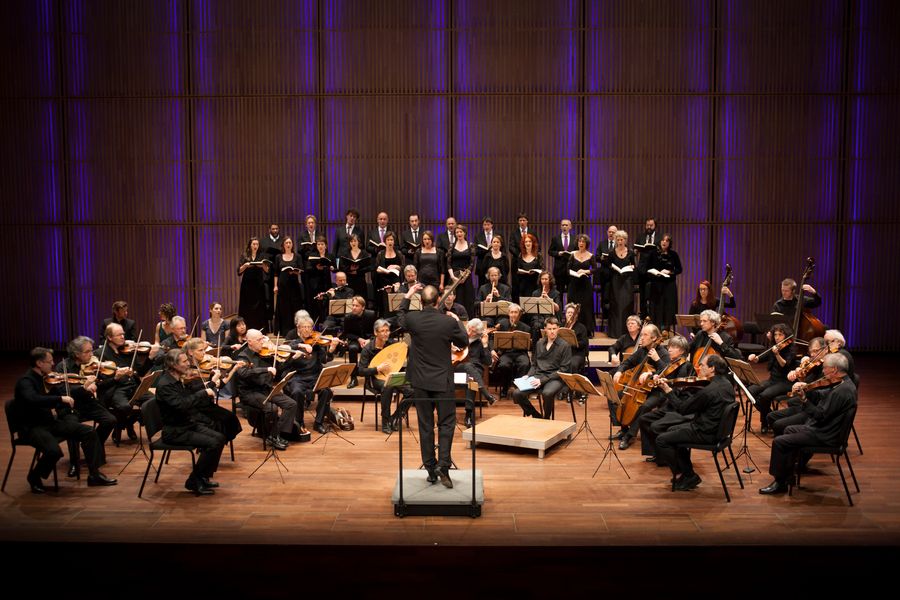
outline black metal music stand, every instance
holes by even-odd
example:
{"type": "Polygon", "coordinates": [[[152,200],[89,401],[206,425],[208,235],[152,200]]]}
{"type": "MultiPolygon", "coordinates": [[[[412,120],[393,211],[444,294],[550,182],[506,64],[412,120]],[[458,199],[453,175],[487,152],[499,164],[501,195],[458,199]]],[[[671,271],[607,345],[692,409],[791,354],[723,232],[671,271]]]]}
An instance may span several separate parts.
{"type": "MultiPolygon", "coordinates": [[[[581,393],[587,396],[602,396],[601,392],[595,388],[588,378],[580,374],[559,373],[559,377],[567,386],[571,391],[581,393]]],[[[585,400],[583,421],[576,433],[567,443],[566,447],[570,446],[582,432],[586,432],[586,436],[592,437],[603,450],[606,449],[600,440],[593,432],[588,419],[587,401],[585,400]]]]}
{"type": "MultiPolygon", "coordinates": [[[[351,377],[356,365],[351,363],[342,364],[326,367],[320,372],[312,393],[315,395],[321,390],[346,385],[351,377]]],[[[347,439],[335,431],[334,428],[329,426],[326,433],[319,436],[311,443],[314,444],[324,437],[323,450],[324,454],[328,436],[333,433],[339,438],[348,443],[355,446],[353,442],[347,439]]]]}
{"type": "MultiPolygon", "coordinates": [[[[405,372],[399,371],[390,373],[384,383],[384,387],[393,387],[393,394],[396,396],[404,395],[403,390],[411,390],[407,377],[405,372]]],[[[405,416],[406,427],[410,432],[418,445],[418,439],[415,434],[409,423],[408,410],[404,411],[399,410],[402,400],[398,399],[398,409],[391,415],[390,420],[391,424],[398,423],[402,424],[405,416]]],[[[393,430],[385,439],[385,443],[390,439],[394,432],[393,430]]],[[[397,428],[398,433],[400,428],[397,428]]]]}
{"type": "Polygon", "coordinates": [[[274,386],[262,404],[261,415],[262,422],[267,424],[263,433],[264,445],[264,449],[268,444],[268,449],[266,455],[263,460],[247,477],[250,478],[267,462],[272,458],[283,484],[285,483],[281,468],[283,467],[285,471],[290,471],[277,454],[277,448],[273,445],[265,442],[267,436],[271,434],[268,425],[268,417],[266,414],[266,404],[270,402],[275,396],[281,394],[285,386],[295,373],[295,371],[290,371],[274,386]]]}
{"type": "MultiPolygon", "coordinates": [[[[162,371],[155,371],[144,376],[135,392],[129,402],[133,410],[140,410],[139,399],[147,394],[162,371]]],[[[150,463],[150,459],[143,442],[143,429],[139,423],[138,430],[138,445],[135,449],[131,457],[119,472],[120,476],[124,471],[134,460],[139,454],[143,454],[146,460],[150,463]]]]}
{"type": "MultiPolygon", "coordinates": [[[[600,384],[603,391],[598,393],[614,403],[619,404],[619,398],[614,386],[611,376],[606,372],[600,369],[596,369],[600,384]]],[[[619,458],[616,451],[615,445],[611,440],[607,447],[605,447],[603,457],[594,472],[592,478],[596,475],[602,465],[611,453],[628,478],[631,479],[626,469],[619,458]]],[[[610,441],[612,438],[612,427],[613,429],[612,419],[609,420],[609,433],[610,441]]],[[[610,461],[610,469],[612,462],[610,461]]],[[[604,445],[600,444],[601,448],[604,445]]]]}
{"type": "MultiPolygon", "coordinates": [[[[735,457],[735,463],[742,456],[746,456],[747,463],[744,469],[745,474],[759,469],[751,455],[747,441],[747,435],[751,430],[753,406],[757,403],[749,391],[746,384],[754,385],[760,382],[755,372],[750,364],[741,360],[726,358],[729,370],[735,382],[738,396],[744,409],[745,417],[741,447],[735,457]],[[746,396],[746,403],[742,398],[746,396]]],[[[770,445],[753,431],[754,436],[768,446],[770,445]]]]}

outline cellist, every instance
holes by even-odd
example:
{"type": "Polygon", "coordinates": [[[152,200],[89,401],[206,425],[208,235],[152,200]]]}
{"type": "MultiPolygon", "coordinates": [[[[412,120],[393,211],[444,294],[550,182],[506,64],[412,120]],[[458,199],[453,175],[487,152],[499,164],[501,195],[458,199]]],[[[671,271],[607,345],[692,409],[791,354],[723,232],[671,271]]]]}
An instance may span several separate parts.
{"type": "Polygon", "coordinates": [[[718,354],[727,358],[742,359],[740,352],[734,345],[731,337],[727,332],[717,330],[721,324],[721,316],[714,310],[708,310],[701,311],[699,320],[700,330],[693,339],[691,343],[691,354],[695,369],[704,354],[718,354]]]}
{"type": "MultiPolygon", "coordinates": [[[[638,349],[619,365],[613,377],[614,383],[629,385],[637,384],[644,385],[652,375],[668,366],[670,360],[667,348],[658,344],[662,334],[656,325],[648,324],[641,329],[638,349]],[[644,369],[642,373],[634,373],[636,368],[644,369]]],[[[628,424],[619,422],[614,411],[611,417],[614,423],[620,425],[620,431],[610,437],[611,440],[620,440],[619,448],[623,450],[628,448],[632,442],[638,430],[637,417],[628,424]]]]}

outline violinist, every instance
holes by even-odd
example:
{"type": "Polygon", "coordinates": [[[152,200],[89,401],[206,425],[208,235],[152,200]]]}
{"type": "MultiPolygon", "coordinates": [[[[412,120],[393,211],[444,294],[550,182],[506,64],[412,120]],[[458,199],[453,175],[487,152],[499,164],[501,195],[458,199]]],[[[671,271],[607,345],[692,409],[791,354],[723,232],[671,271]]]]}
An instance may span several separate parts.
{"type": "MultiPolygon", "coordinates": [[[[492,359],[497,361],[495,371],[501,384],[501,397],[506,397],[511,383],[514,379],[525,375],[529,370],[530,362],[527,350],[492,350],[492,359]]],[[[518,304],[512,303],[509,307],[508,316],[499,321],[496,330],[503,332],[520,331],[531,334],[531,328],[522,321],[523,310],[518,304]]]]}
{"type": "Polygon", "coordinates": [[[153,370],[163,370],[165,355],[169,350],[181,348],[189,338],[185,319],[181,316],[177,315],[171,318],[171,334],[160,343],[158,348],[154,348],[151,352],[150,357],[153,362],[153,370]]]}
{"type": "Polygon", "coordinates": [[[281,252],[276,255],[274,259],[273,287],[274,317],[274,327],[275,331],[284,335],[291,327],[293,315],[303,304],[303,291],[301,281],[301,276],[304,264],[301,255],[296,250],[293,238],[285,236],[280,243],[281,252]]]}
{"type": "MultiPolygon", "coordinates": [[[[92,421],[96,423],[96,432],[99,444],[100,465],[106,464],[105,445],[106,441],[114,429],[117,421],[115,416],[97,400],[97,382],[96,365],[100,362],[93,355],[93,340],[85,336],[78,336],[67,344],[68,357],[56,365],[55,372],[85,376],[83,383],[69,384],[68,390],[75,403],[72,411],[79,422],[92,421]]],[[[69,476],[73,478],[76,474],[76,460],[70,460],[69,476]]],[[[60,384],[49,391],[63,395],[67,386],[60,384]]],[[[70,456],[75,456],[70,446],[70,456]]]]}
{"type": "Polygon", "coordinates": [[[110,324],[106,331],[106,345],[95,353],[101,363],[112,362],[113,372],[109,375],[105,375],[101,372],[96,382],[98,400],[116,416],[118,423],[112,435],[114,443],[119,444],[122,429],[126,430],[129,439],[136,440],[137,436],[133,426],[138,414],[131,406],[130,401],[139,384],[139,378],[147,372],[153,364],[152,360],[146,360],[139,363],[135,362],[135,370],[131,367],[134,356],[124,352],[125,342],[124,331],[119,324],[110,324]]]}
{"type": "MultiPolygon", "coordinates": [[[[771,451],[769,470],[774,479],[768,486],[759,489],[759,493],[764,495],[785,493],[788,488],[787,482],[794,472],[794,468],[805,447],[836,446],[844,441],[839,438],[845,413],[857,405],[857,387],[847,373],[848,365],[846,357],[835,352],[824,357],[822,369],[824,376],[832,379],[837,383],[834,387],[806,392],[807,399],[814,401],[804,425],[789,425],[782,434],[774,438],[771,451]]],[[[803,465],[809,458],[800,458],[803,465]]]]}
{"type": "MultiPolygon", "coordinates": [[[[376,318],[375,311],[366,309],[366,299],[361,296],[354,296],[352,299],[350,312],[345,316],[342,337],[347,343],[348,358],[350,363],[357,363],[360,350],[369,342],[363,337],[372,331],[376,318]]],[[[357,377],[354,373],[346,388],[352,388],[358,385],[357,377]]]]}
{"type": "MultiPolygon", "coordinates": [[[[770,312],[784,315],[786,322],[793,322],[797,307],[798,299],[796,294],[797,288],[797,284],[795,280],[790,278],[786,278],[781,283],[781,298],[774,303],[770,312]]],[[[803,284],[803,309],[814,309],[821,305],[822,299],[813,287],[808,284],[803,284]]]]}
{"type": "Polygon", "coordinates": [[[802,383],[810,383],[819,379],[823,376],[821,363],[829,352],[823,337],[817,337],[809,341],[808,351],[809,355],[802,358],[799,366],[788,373],[787,378],[791,383],[791,397],[787,397],[787,407],[782,409],[769,412],[767,416],[768,429],[774,432],[775,436],[781,435],[786,427],[793,424],[804,424],[808,416],[805,411],[806,407],[814,405],[814,401],[810,402],[800,396],[799,392],[803,387],[802,383]],[[801,371],[804,375],[800,376],[801,371]]]}
{"type": "MultiPolygon", "coordinates": [[[[327,290],[319,294],[316,299],[321,301],[326,305],[325,315],[329,312],[328,308],[331,300],[348,300],[354,297],[354,289],[349,287],[346,274],[342,271],[338,271],[335,275],[335,285],[327,290]]],[[[328,314],[322,324],[323,331],[329,332],[341,328],[345,319],[345,315],[334,315],[328,314]]]]}
{"type": "MultiPolygon", "coordinates": [[[[311,405],[317,379],[325,365],[332,360],[339,341],[336,337],[324,343],[313,329],[313,319],[300,316],[297,321],[297,339],[285,338],[291,347],[302,350],[302,356],[295,355],[285,365],[284,369],[296,371],[295,375],[288,384],[286,390],[299,406],[304,407],[311,405]]],[[[313,428],[320,433],[327,433],[328,429],[325,423],[325,415],[330,413],[330,406],[333,395],[332,389],[326,388],[318,391],[318,403],[313,428]]],[[[301,433],[305,433],[302,410],[300,416],[301,433]]]]}
{"type": "Polygon", "coordinates": [[[714,310],[707,309],[701,312],[699,320],[700,330],[691,341],[691,356],[699,356],[709,343],[709,348],[727,358],[742,359],[740,352],[734,345],[731,336],[724,331],[717,331],[721,323],[721,316],[714,310]]]}
{"type": "MultiPolygon", "coordinates": [[[[638,384],[644,386],[654,373],[663,370],[671,362],[666,346],[660,345],[661,333],[657,325],[647,324],[641,330],[638,349],[619,365],[613,376],[614,383],[620,383],[625,372],[633,369],[644,363],[650,368],[638,376],[638,384]]],[[[620,431],[610,437],[611,440],[620,440],[619,449],[627,449],[633,441],[639,429],[637,415],[629,426],[619,423],[616,414],[616,404],[610,402],[609,406],[613,423],[620,425],[620,431]]]]}
{"type": "Polygon", "coordinates": [[[373,336],[362,349],[357,366],[357,374],[368,379],[370,385],[375,391],[380,393],[380,404],[383,433],[388,434],[395,430],[392,425],[390,409],[394,388],[390,386],[385,387],[385,381],[375,377],[375,374],[388,375],[392,369],[390,362],[385,361],[377,365],[370,364],[373,358],[390,343],[390,323],[384,319],[378,319],[373,326],[373,336]]]}
{"type": "MultiPolygon", "coordinates": [[[[562,297],[560,293],[556,288],[554,275],[549,271],[544,270],[539,277],[539,286],[531,293],[531,297],[547,298],[551,300],[553,305],[552,311],[552,315],[555,316],[559,314],[562,306],[562,297]]],[[[535,314],[530,316],[529,327],[537,334],[543,327],[545,316],[543,315],[535,314]]],[[[535,342],[539,336],[535,335],[535,342]]]]}
{"type": "Polygon", "coordinates": [[[675,319],[678,303],[678,291],[676,281],[676,277],[682,273],[682,267],[679,255],[672,248],[672,235],[664,234],[660,240],[657,251],[652,253],[649,260],[647,273],[650,289],[650,312],[652,320],[662,328],[674,331],[675,319]]]}
{"type": "Polygon", "coordinates": [[[271,262],[261,248],[259,239],[254,236],[249,239],[245,251],[240,255],[237,274],[241,279],[239,297],[238,313],[246,319],[249,327],[264,327],[268,322],[268,315],[266,306],[267,286],[266,279],[271,268],[271,262]]]}
{"type": "Polygon", "coordinates": [[[191,366],[187,353],[179,349],[174,349],[167,352],[164,359],[165,370],[156,382],[156,395],[162,422],[162,441],[168,444],[190,446],[199,449],[199,456],[193,469],[185,484],[185,488],[199,495],[211,495],[219,485],[210,480],[217,468],[226,439],[224,435],[196,418],[211,402],[216,393],[206,386],[186,383],[191,366]]]}
{"type": "MultiPolygon", "coordinates": [[[[223,373],[224,368],[220,367],[221,359],[205,354],[207,344],[199,338],[192,338],[184,346],[183,351],[188,356],[190,368],[196,371],[197,377],[183,378],[185,386],[188,390],[196,392],[212,383],[211,389],[216,393],[212,395],[212,401],[206,401],[198,403],[191,409],[191,418],[196,422],[211,428],[225,436],[225,442],[232,441],[241,432],[242,427],[238,418],[232,411],[220,406],[216,402],[220,390],[231,378],[223,373]]],[[[239,361],[231,366],[232,371],[242,365],[239,361]]]]}
{"type": "MultiPolygon", "coordinates": [[[[39,451],[39,458],[26,477],[33,494],[42,494],[46,492],[42,480],[49,477],[62,455],[59,445],[59,438],[80,443],[90,474],[87,480],[88,486],[114,486],[118,481],[109,478],[99,471],[101,460],[100,443],[94,430],[90,427],[80,423],[71,411],[76,403],[72,396],[45,392],[44,378],[53,371],[53,355],[51,349],[36,347],[30,351],[30,369],[16,382],[14,398],[10,407],[11,429],[19,432],[28,443],[39,451]]],[[[118,327],[121,331],[121,326],[113,324],[108,327],[118,327]]]]}
{"type": "Polygon", "coordinates": [[[283,393],[273,396],[269,402],[264,402],[276,383],[276,369],[272,364],[272,359],[260,355],[267,340],[259,330],[249,329],[247,333],[247,343],[237,358],[244,363],[238,367],[235,374],[236,390],[241,402],[248,410],[248,419],[251,424],[255,423],[261,434],[265,437],[266,443],[279,450],[285,450],[289,443],[281,436],[292,432],[294,421],[298,415],[298,407],[295,401],[283,393]],[[275,414],[280,407],[280,415],[275,414]]]}
{"type": "MultiPolygon", "coordinates": [[[[768,351],[768,368],[770,376],[766,381],[750,386],[749,391],[756,401],[756,406],[760,415],[761,433],[769,433],[769,424],[766,418],[771,409],[772,400],[786,393],[791,390],[791,384],[788,378],[788,373],[795,368],[797,361],[796,352],[790,338],[793,332],[786,324],[775,324],[771,329],[767,337],[773,345],[768,351]]],[[[755,354],[751,354],[748,358],[749,363],[759,363],[759,357],[755,354]]]]}
{"type": "Polygon", "coordinates": [[[456,289],[445,295],[444,301],[439,310],[444,313],[453,312],[462,321],[468,321],[469,317],[465,307],[461,304],[456,302],[456,289]]]}
{"type": "Polygon", "coordinates": [[[686,338],[680,335],[675,335],[668,340],[667,346],[670,362],[668,366],[656,372],[652,377],[657,386],[649,394],[634,419],[641,433],[641,447],[642,455],[647,456],[646,462],[656,462],[656,437],[676,425],[687,422],[691,419],[681,412],[681,404],[700,388],[682,391],[670,389],[665,393],[658,383],[663,377],[667,380],[686,378],[693,372],[689,351],[690,345],[686,338]]]}
{"type": "Polygon", "coordinates": [[[248,330],[247,324],[243,317],[238,316],[231,320],[228,333],[224,340],[224,345],[222,349],[224,355],[234,358],[246,341],[246,334],[248,330]]]}
{"type": "MultiPolygon", "coordinates": [[[[466,327],[468,338],[468,353],[465,360],[454,365],[454,372],[465,373],[467,377],[475,381],[484,398],[492,405],[496,401],[486,386],[483,375],[485,367],[490,368],[492,360],[488,334],[481,319],[475,318],[467,322],[466,327]]],[[[466,387],[465,419],[464,423],[466,428],[472,427],[474,419],[475,391],[466,387]]]]}
{"type": "Polygon", "coordinates": [[[122,326],[127,340],[136,341],[136,322],[128,317],[128,303],[122,300],[113,302],[112,309],[113,316],[109,318],[104,318],[100,332],[100,337],[103,337],[106,327],[110,324],[114,322],[122,326]]]}
{"type": "MultiPolygon", "coordinates": [[[[512,301],[510,287],[501,281],[501,273],[499,268],[492,266],[487,271],[488,282],[481,286],[477,293],[477,302],[487,302],[512,301]]],[[[483,317],[485,322],[492,328],[495,324],[495,317],[483,317]]]]}
{"type": "Polygon", "coordinates": [[[552,419],[554,412],[555,397],[562,391],[567,388],[558,376],[559,372],[567,372],[571,359],[571,350],[570,345],[558,338],[559,322],[556,317],[551,317],[546,320],[544,329],[545,337],[541,338],[535,346],[531,367],[525,376],[529,377],[530,389],[522,390],[513,385],[512,397],[515,403],[521,407],[525,417],[552,419]],[[543,403],[544,414],[535,409],[529,398],[531,392],[537,392],[541,394],[543,403]]]}
{"type": "Polygon", "coordinates": [[[825,331],[824,340],[826,345],[831,353],[838,353],[844,356],[848,362],[847,373],[858,386],[858,377],[855,372],[854,360],[851,354],[846,348],[846,341],[842,333],[836,329],[831,329],[825,331]]]}
{"type": "MultiPolygon", "coordinates": [[[[159,321],[155,330],[154,341],[154,345],[158,345],[172,335],[171,321],[177,314],[177,308],[171,303],[162,303],[158,309],[159,321]]],[[[104,329],[104,338],[106,334],[106,329],[104,329]]]]}
{"type": "Polygon", "coordinates": [[[327,252],[327,242],[325,236],[319,236],[316,240],[315,249],[307,255],[305,275],[305,281],[307,293],[307,306],[314,318],[319,319],[327,316],[327,303],[323,305],[321,301],[326,297],[321,294],[331,289],[331,272],[333,271],[334,257],[327,252]]]}
{"type": "Polygon", "coordinates": [[[618,367],[623,359],[623,353],[632,350],[638,342],[638,338],[642,325],[641,319],[636,315],[632,315],[626,318],[626,332],[621,336],[608,348],[611,366],[618,367]]]}

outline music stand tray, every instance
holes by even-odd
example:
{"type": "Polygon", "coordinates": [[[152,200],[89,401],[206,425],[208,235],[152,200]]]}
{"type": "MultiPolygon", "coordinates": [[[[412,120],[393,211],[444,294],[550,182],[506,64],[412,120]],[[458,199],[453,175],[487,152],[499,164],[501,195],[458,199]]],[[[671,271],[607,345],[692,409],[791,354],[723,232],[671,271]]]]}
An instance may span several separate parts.
{"type": "Polygon", "coordinates": [[[725,357],[727,362],[737,377],[746,385],[757,385],[761,382],[750,364],[742,360],[729,358],[725,357]]]}
{"type": "Polygon", "coordinates": [[[577,347],[578,345],[577,337],[572,329],[562,327],[558,329],[558,337],[566,342],[573,347],[577,347]]]}
{"type": "MultiPolygon", "coordinates": [[[[319,375],[313,390],[314,394],[324,389],[329,388],[345,386],[349,381],[356,367],[354,363],[343,363],[345,364],[334,365],[323,368],[319,375]]],[[[327,437],[330,433],[334,433],[337,437],[354,446],[355,444],[338,433],[333,428],[329,427],[327,434],[322,434],[311,443],[315,443],[320,439],[327,437]]]]}
{"type": "Polygon", "coordinates": [[[329,316],[343,316],[350,312],[352,300],[344,299],[333,299],[329,301],[329,316]]]}
{"type": "MultiPolygon", "coordinates": [[[[389,312],[397,312],[401,304],[405,298],[405,293],[396,292],[398,293],[388,293],[389,312]]],[[[421,310],[422,308],[420,294],[414,294],[410,299],[409,306],[409,310],[421,310]]]]}
{"type": "Polygon", "coordinates": [[[683,327],[692,329],[701,327],[699,326],[700,315],[696,314],[675,314],[677,325],[683,327]]]}
{"type": "Polygon", "coordinates": [[[496,331],[494,334],[494,349],[498,351],[528,351],[531,344],[531,336],[527,333],[520,331],[504,332],[496,331]]]}
{"type": "Polygon", "coordinates": [[[551,298],[534,297],[520,298],[523,313],[537,315],[546,315],[548,316],[554,314],[553,307],[553,302],[551,298]]]}
{"type": "Polygon", "coordinates": [[[509,313],[509,305],[512,304],[508,301],[503,300],[496,302],[481,302],[481,317],[506,317],[509,313]]]}

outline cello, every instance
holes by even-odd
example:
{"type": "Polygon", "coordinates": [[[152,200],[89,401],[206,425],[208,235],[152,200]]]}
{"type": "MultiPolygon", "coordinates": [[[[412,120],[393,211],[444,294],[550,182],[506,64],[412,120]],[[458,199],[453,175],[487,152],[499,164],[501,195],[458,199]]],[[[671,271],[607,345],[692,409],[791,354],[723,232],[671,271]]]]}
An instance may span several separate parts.
{"type": "MultiPolygon", "coordinates": [[[[712,347],[712,338],[708,336],[708,340],[702,349],[696,349],[692,358],[692,362],[695,372],[704,358],[710,355],[716,355],[720,354],[716,349],[712,347]]],[[[726,264],[726,274],[722,284],[723,288],[730,286],[733,279],[733,272],[730,264],[726,264]]],[[[725,299],[725,294],[720,293],[718,306],[716,312],[721,316],[723,315],[725,299]]],[[[714,331],[722,330],[726,324],[723,318],[714,331]]]]}
{"type": "Polygon", "coordinates": [[[614,386],[616,391],[620,393],[620,401],[616,413],[616,417],[623,426],[627,426],[632,423],[640,407],[645,402],[650,389],[649,385],[640,383],[640,376],[645,372],[649,372],[653,370],[648,363],[650,351],[660,345],[665,338],[661,335],[646,348],[646,354],[640,363],[631,369],[623,372],[619,380],[614,386]]]}
{"type": "Polygon", "coordinates": [[[826,330],[825,325],[813,315],[810,310],[803,308],[804,301],[803,292],[803,287],[812,275],[815,264],[813,257],[808,257],[806,266],[795,294],[797,301],[797,306],[795,312],[793,326],[793,330],[797,344],[808,345],[808,341],[816,337],[823,337],[826,330]]]}

